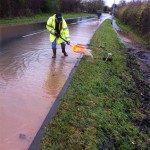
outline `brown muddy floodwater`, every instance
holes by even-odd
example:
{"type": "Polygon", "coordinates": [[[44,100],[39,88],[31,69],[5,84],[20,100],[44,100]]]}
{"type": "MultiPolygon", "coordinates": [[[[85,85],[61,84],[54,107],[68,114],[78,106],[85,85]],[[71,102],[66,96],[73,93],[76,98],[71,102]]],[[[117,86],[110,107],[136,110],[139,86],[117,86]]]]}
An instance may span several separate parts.
{"type": "Polygon", "coordinates": [[[149,85],[150,83],[150,50],[145,47],[145,46],[138,43],[131,37],[125,32],[120,29],[117,25],[115,21],[113,23],[114,30],[115,29],[118,34],[120,38],[122,43],[128,48],[128,52],[134,56],[136,57],[138,65],[139,65],[139,67],[143,73],[143,78],[149,85]]]}
{"type": "MultiPolygon", "coordinates": [[[[68,45],[66,48],[69,55],[67,58],[62,55],[60,46],[58,46],[56,59],[51,59],[52,55],[51,46],[49,40],[49,33],[45,30],[37,34],[29,35],[23,37],[12,41],[0,49],[0,150],[24,150],[28,149],[45,118],[59,93],[63,86],[76,62],[79,57],[79,55],[73,52],[68,45]]],[[[93,19],[83,20],[85,21],[69,25],[70,33],[72,42],[86,45],[95,31],[104,19],[111,17],[108,15],[103,15],[101,20],[93,19]]]]}

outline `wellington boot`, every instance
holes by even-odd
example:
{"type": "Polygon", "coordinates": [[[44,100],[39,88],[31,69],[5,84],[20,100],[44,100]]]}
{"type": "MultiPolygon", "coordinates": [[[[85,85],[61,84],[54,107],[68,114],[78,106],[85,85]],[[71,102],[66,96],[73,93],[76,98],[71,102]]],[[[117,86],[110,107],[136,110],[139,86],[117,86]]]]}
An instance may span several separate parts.
{"type": "Polygon", "coordinates": [[[53,49],[53,54],[52,58],[56,58],[56,49],[53,49]]]}
{"type": "Polygon", "coordinates": [[[68,56],[68,55],[65,50],[65,48],[62,48],[62,53],[64,53],[64,56],[68,56]]]}
{"type": "Polygon", "coordinates": [[[53,54],[52,58],[56,58],[56,55],[53,54]]]}

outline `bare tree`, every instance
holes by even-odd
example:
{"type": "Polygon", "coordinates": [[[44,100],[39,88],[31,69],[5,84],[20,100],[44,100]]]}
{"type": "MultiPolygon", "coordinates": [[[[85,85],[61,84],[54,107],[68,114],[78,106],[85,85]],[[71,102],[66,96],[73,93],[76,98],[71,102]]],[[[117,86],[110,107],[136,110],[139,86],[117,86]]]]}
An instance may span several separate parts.
{"type": "Polygon", "coordinates": [[[61,3],[61,11],[64,12],[75,12],[79,10],[80,6],[80,4],[81,0],[62,0],[61,3]]]}
{"type": "Polygon", "coordinates": [[[81,7],[83,11],[89,12],[92,13],[96,13],[97,10],[103,10],[104,5],[104,1],[102,0],[89,0],[87,1],[82,1],[82,7],[81,7]]]}
{"type": "Polygon", "coordinates": [[[123,6],[126,5],[126,1],[124,0],[120,0],[119,5],[119,6],[123,6]]]}

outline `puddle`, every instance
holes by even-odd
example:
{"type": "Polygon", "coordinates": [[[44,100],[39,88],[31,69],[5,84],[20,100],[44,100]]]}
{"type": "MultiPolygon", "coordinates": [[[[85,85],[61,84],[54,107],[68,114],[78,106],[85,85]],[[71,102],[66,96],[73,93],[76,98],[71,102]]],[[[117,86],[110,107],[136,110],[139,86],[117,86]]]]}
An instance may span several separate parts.
{"type": "Polygon", "coordinates": [[[119,35],[123,40],[124,41],[128,43],[135,43],[134,39],[128,36],[127,33],[123,32],[125,31],[118,30],[117,31],[119,35]]]}
{"type": "Polygon", "coordinates": [[[120,29],[117,25],[115,21],[113,22],[113,26],[117,33],[122,43],[128,48],[128,52],[134,56],[136,57],[138,65],[139,65],[139,67],[143,73],[143,78],[146,82],[150,83],[150,50],[145,48],[145,46],[140,44],[141,43],[138,43],[131,37],[125,32],[120,29]]]}

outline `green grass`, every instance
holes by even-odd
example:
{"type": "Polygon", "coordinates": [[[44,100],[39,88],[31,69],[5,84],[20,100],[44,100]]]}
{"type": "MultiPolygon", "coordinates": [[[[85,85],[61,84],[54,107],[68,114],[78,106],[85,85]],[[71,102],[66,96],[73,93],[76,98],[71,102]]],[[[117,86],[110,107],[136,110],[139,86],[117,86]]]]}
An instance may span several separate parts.
{"type": "MultiPolygon", "coordinates": [[[[36,22],[47,21],[50,16],[54,14],[44,13],[46,14],[42,13],[44,14],[39,14],[28,17],[24,16],[20,17],[16,17],[2,18],[0,20],[0,25],[12,24],[25,23],[31,23],[36,22]]],[[[65,18],[73,18],[85,16],[92,16],[95,14],[80,13],[64,13],[63,16],[65,18]]]]}
{"type": "Polygon", "coordinates": [[[149,39],[146,37],[145,37],[130,27],[124,23],[122,22],[117,18],[114,19],[117,21],[118,26],[124,30],[132,39],[134,39],[135,42],[146,45],[149,47],[150,47],[150,39],[149,39]]]}
{"type": "Polygon", "coordinates": [[[129,70],[126,66],[126,62],[125,47],[120,43],[116,34],[112,28],[110,20],[106,20],[100,27],[97,31],[92,39],[89,47],[93,52],[94,60],[90,61],[87,61],[86,57],[83,57],[69,86],[65,94],[62,98],[62,103],[52,121],[45,129],[45,135],[41,141],[40,148],[42,150],[80,150],[84,149],[88,150],[107,149],[115,149],[126,150],[135,149],[139,148],[144,149],[148,146],[148,135],[141,133],[139,129],[130,119],[137,118],[142,118],[144,117],[133,104],[133,100],[138,101],[138,91],[136,88],[134,81],[131,76],[129,70]],[[105,63],[102,58],[107,55],[110,51],[113,55],[113,61],[105,63]]]}

